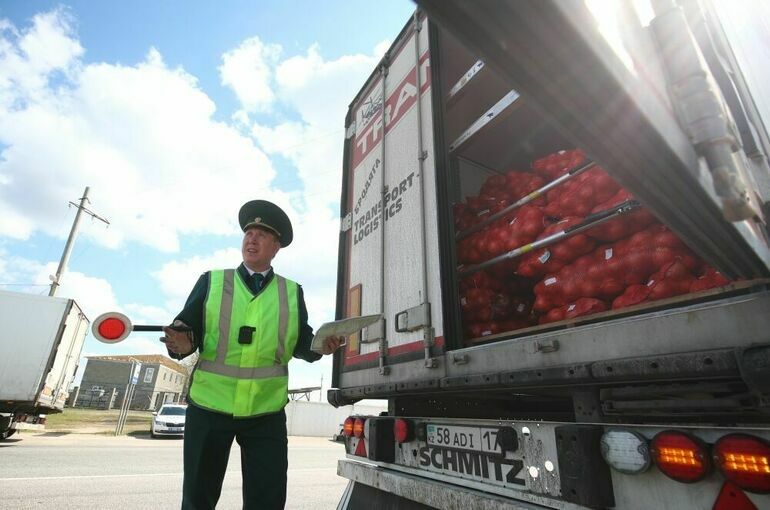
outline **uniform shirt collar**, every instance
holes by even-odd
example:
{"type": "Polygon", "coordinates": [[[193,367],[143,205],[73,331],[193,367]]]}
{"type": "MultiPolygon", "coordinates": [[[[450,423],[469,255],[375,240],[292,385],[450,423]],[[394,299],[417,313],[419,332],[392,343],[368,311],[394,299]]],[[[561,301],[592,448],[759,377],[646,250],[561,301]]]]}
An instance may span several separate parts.
{"type": "MultiPolygon", "coordinates": [[[[244,268],[245,268],[251,278],[257,272],[250,269],[249,267],[244,264],[242,264],[244,268]]],[[[268,275],[272,270],[272,266],[270,266],[267,270],[260,272],[263,276],[266,279],[268,275]]]]}

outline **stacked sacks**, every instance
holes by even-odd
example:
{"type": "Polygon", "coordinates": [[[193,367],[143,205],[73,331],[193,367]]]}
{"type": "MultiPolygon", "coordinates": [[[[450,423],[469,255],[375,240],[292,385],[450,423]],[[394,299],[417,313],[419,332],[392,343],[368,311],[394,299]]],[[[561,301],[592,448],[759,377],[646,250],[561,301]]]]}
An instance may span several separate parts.
{"type": "Polygon", "coordinates": [[[534,288],[536,298],[533,307],[541,315],[540,324],[575,317],[609,309],[616,309],[658,299],[662,299],[688,293],[708,285],[718,286],[726,281],[716,272],[707,268],[701,260],[688,249],[676,235],[663,225],[656,224],[622,240],[598,246],[592,253],[579,258],[555,273],[547,275],[534,288]]]}
{"type": "Polygon", "coordinates": [[[463,279],[460,283],[460,298],[463,322],[467,335],[472,338],[480,337],[530,326],[537,322],[533,316],[531,307],[532,301],[531,293],[527,297],[526,292],[531,288],[531,283],[527,283],[515,278],[502,278],[486,271],[480,271],[463,279]]]}
{"type": "Polygon", "coordinates": [[[478,198],[482,200],[505,200],[509,203],[512,203],[540,188],[546,184],[547,180],[542,177],[532,173],[513,170],[509,170],[505,175],[494,175],[488,178],[482,186],[478,198]]]}
{"type": "Polygon", "coordinates": [[[700,271],[693,271],[681,261],[676,260],[667,264],[649,278],[646,284],[629,286],[624,292],[612,302],[612,308],[617,309],[652,301],[689,293],[698,292],[726,285],[731,282],[715,269],[705,264],[700,265],[700,271]]]}
{"type": "Polygon", "coordinates": [[[692,283],[689,292],[697,292],[704,291],[709,289],[721,287],[729,284],[730,280],[725,277],[714,268],[705,264],[700,274],[692,283]]]}
{"type": "Polygon", "coordinates": [[[601,312],[608,310],[607,304],[602,300],[591,298],[579,298],[574,303],[551,309],[545,315],[540,317],[540,323],[543,324],[567,319],[571,319],[583,316],[601,312]]]}
{"type": "MultiPolygon", "coordinates": [[[[593,228],[589,231],[589,235],[598,240],[608,242],[623,239],[641,230],[658,221],[647,208],[642,207],[607,221],[593,228]]],[[[591,211],[592,214],[610,209],[634,198],[632,194],[623,189],[619,189],[618,192],[608,199],[594,207],[591,211]]]]}
{"type": "Polygon", "coordinates": [[[585,155],[579,148],[574,150],[561,150],[536,160],[532,164],[532,168],[537,175],[542,176],[546,181],[551,181],[562,175],[566,174],[570,170],[587,161],[585,155]]]}
{"type": "MultiPolygon", "coordinates": [[[[529,278],[539,278],[546,274],[556,272],[569,263],[581,256],[591,252],[596,247],[596,242],[590,237],[584,233],[579,233],[545,248],[538,249],[521,256],[516,272],[521,276],[529,278]]],[[[548,226],[536,239],[540,240],[562,231],[583,221],[583,218],[569,216],[548,226]]]]}
{"type": "MultiPolygon", "coordinates": [[[[474,338],[529,326],[563,320],[725,285],[729,281],[700,260],[645,208],[640,208],[543,248],[533,251],[521,257],[497,264],[464,280],[460,287],[465,333],[474,338]]],[[[477,264],[569,228],[584,221],[586,216],[609,209],[634,198],[599,167],[595,167],[553,188],[543,197],[513,211],[458,243],[458,257],[461,264],[477,264]]],[[[580,150],[558,151],[535,161],[530,172],[512,171],[486,179],[478,197],[468,197],[466,203],[455,205],[455,227],[458,232],[469,228],[586,161],[580,150]]]]}
{"type": "MultiPolygon", "coordinates": [[[[535,295],[534,310],[540,314],[540,322],[544,323],[573,318],[639,302],[688,292],[693,288],[716,284],[718,276],[704,276],[697,281],[698,269],[703,264],[675,235],[659,223],[647,209],[640,208],[549,246],[521,257],[516,273],[522,276],[542,279],[534,288],[535,295]]],[[[634,197],[622,188],[601,168],[595,167],[550,190],[544,212],[549,220],[556,221],[545,229],[538,240],[582,222],[586,216],[610,209],[634,197]]],[[[533,165],[536,172],[553,180],[586,160],[580,151],[561,151],[537,160],[533,165]]]]}
{"type": "Polygon", "coordinates": [[[545,229],[546,221],[541,207],[533,205],[526,205],[508,214],[468,237],[458,243],[458,258],[461,263],[468,264],[476,264],[490,259],[531,242],[545,229]]]}
{"type": "Polygon", "coordinates": [[[609,200],[621,190],[620,186],[600,167],[594,167],[551,189],[547,194],[547,205],[545,209],[546,214],[552,217],[561,218],[568,216],[578,216],[585,217],[596,207],[609,200]]]}
{"type": "Polygon", "coordinates": [[[674,260],[680,260],[693,271],[700,263],[678,238],[665,227],[661,225],[655,225],[626,239],[599,246],[590,254],[580,257],[554,274],[547,275],[535,287],[535,310],[546,315],[551,309],[571,304],[581,298],[592,298],[601,300],[608,304],[623,293],[630,285],[643,284],[654,273],[674,260]]]}

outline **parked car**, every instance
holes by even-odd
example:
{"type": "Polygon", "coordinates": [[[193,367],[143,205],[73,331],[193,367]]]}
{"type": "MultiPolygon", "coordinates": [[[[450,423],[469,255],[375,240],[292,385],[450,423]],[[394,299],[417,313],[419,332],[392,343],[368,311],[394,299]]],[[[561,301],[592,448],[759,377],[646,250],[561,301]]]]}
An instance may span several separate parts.
{"type": "Polygon", "coordinates": [[[159,411],[153,413],[153,419],[151,425],[151,437],[155,438],[159,436],[183,436],[185,423],[186,411],[187,406],[180,404],[163,404],[159,411]]]}

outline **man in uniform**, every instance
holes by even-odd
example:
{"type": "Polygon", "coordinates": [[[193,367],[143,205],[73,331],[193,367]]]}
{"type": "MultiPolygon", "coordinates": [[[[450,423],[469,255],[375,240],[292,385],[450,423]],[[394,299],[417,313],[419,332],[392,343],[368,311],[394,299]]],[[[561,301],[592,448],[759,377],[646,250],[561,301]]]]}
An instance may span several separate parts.
{"type": "MultiPolygon", "coordinates": [[[[183,509],[213,509],[218,501],[233,439],[240,444],[244,509],[279,509],[284,507],[286,495],[287,433],[284,408],[288,400],[288,362],[293,356],[313,363],[322,357],[309,349],[314,332],[307,322],[307,312],[301,287],[296,283],[274,273],[270,263],[280,249],[289,245],[293,237],[291,222],[282,209],[269,201],[255,200],[242,205],[238,219],[244,234],[242,245],[243,263],[236,269],[209,271],[201,275],[172,327],[164,328],[166,345],[172,358],[181,359],[198,349],[200,357],[193,374],[189,391],[184,443],[183,509]]],[[[332,354],[345,339],[336,336],[324,339],[323,354],[332,354]]]]}

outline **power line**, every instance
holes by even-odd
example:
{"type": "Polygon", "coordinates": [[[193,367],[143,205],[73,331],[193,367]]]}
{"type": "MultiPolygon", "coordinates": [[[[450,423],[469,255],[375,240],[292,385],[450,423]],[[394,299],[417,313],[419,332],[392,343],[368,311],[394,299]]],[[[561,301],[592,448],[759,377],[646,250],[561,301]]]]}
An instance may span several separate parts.
{"type": "Polygon", "coordinates": [[[344,132],[344,128],[340,129],[336,129],[322,134],[315,138],[293,145],[274,149],[265,147],[265,144],[261,143],[258,139],[256,140],[264,151],[268,153],[284,152],[300,147],[307,145],[326,138],[334,134],[338,134],[344,132]]]}
{"type": "MultiPolygon", "coordinates": [[[[292,184],[299,183],[305,184],[305,178],[301,177],[297,177],[290,179],[282,180],[279,182],[276,178],[271,184],[271,185],[258,188],[254,188],[252,191],[256,192],[263,191],[271,191],[277,189],[281,190],[281,187],[292,184]]],[[[316,173],[309,177],[313,178],[338,172],[342,171],[339,169],[333,169],[328,171],[316,173]]]]}

